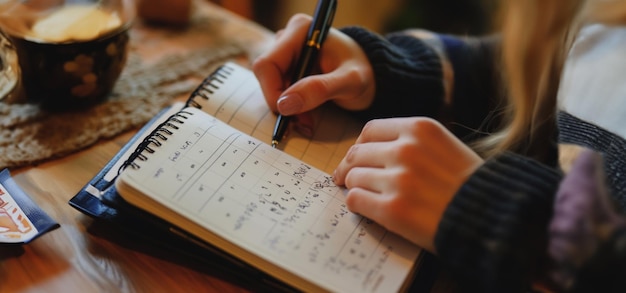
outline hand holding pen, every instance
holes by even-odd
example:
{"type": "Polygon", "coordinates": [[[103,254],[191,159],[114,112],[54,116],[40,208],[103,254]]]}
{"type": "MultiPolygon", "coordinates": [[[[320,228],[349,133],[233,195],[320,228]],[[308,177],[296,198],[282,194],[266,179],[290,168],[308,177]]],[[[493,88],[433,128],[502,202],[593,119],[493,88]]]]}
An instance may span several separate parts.
{"type": "MultiPolygon", "coordinates": [[[[317,5],[314,16],[312,21],[300,55],[296,64],[294,74],[290,84],[293,84],[312,73],[312,68],[317,60],[319,52],[330,28],[331,27],[337,4],[335,0],[320,0],[317,5]]],[[[275,148],[283,137],[288,126],[290,116],[285,116],[279,113],[272,137],[271,145],[275,148]]]]}
{"type": "MultiPolygon", "coordinates": [[[[292,17],[286,27],[278,33],[274,46],[258,58],[253,65],[253,70],[260,84],[267,103],[272,110],[281,114],[280,121],[285,117],[289,120],[297,115],[297,129],[307,128],[312,131],[313,123],[311,119],[307,120],[310,124],[305,125],[301,115],[323,104],[328,101],[332,101],[340,107],[350,110],[361,110],[369,106],[373,99],[375,87],[371,65],[360,46],[352,39],[338,30],[329,28],[333,13],[327,13],[331,16],[326,21],[327,32],[321,48],[316,47],[306,48],[309,42],[305,42],[303,47],[303,40],[308,40],[310,36],[324,36],[324,34],[315,34],[316,21],[309,16],[299,14],[292,17]],[[312,70],[316,70],[314,75],[310,75],[312,70]]],[[[322,1],[318,3],[318,10],[322,7],[334,7],[336,1],[322,1]]],[[[274,146],[279,142],[282,137],[278,136],[274,146]]],[[[287,128],[282,130],[277,129],[276,135],[287,128]]],[[[283,126],[288,125],[282,121],[283,126]]]]}

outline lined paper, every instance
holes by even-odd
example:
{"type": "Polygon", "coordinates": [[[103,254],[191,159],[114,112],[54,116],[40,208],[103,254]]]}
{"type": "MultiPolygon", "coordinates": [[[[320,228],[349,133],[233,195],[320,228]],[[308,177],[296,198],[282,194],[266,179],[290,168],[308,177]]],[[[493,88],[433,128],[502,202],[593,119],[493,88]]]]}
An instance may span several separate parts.
{"type": "MultiPolygon", "coordinates": [[[[262,141],[269,143],[271,139],[276,117],[268,108],[257,80],[251,71],[234,63],[227,63],[198,93],[191,98],[200,105],[202,110],[237,129],[262,141]]],[[[325,172],[332,173],[350,147],[359,135],[362,124],[333,105],[326,105],[313,112],[317,124],[312,138],[306,138],[293,130],[281,143],[284,152],[304,161],[325,172]]]]}
{"type": "MultiPolygon", "coordinates": [[[[201,226],[222,238],[280,267],[331,291],[356,292],[396,292],[404,282],[421,250],[409,242],[387,231],[373,222],[348,211],[344,199],[344,189],[334,185],[331,177],[326,173],[253,137],[239,131],[196,108],[186,108],[179,115],[182,122],[153,153],[144,151],[147,160],[138,162],[139,169],[126,168],[118,180],[147,195],[159,204],[201,226]]],[[[119,193],[133,203],[135,196],[130,196],[128,189],[118,185],[119,193]]],[[[211,243],[216,239],[204,239],[211,243]]],[[[260,126],[252,129],[260,131],[260,126]]],[[[223,244],[222,249],[229,249],[223,244]]]]}

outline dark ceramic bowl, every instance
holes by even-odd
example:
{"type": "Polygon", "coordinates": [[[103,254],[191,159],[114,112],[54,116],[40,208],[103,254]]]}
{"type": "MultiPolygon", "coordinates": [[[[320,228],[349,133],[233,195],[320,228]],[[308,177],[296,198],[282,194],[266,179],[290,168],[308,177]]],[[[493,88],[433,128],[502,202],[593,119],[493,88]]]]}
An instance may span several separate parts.
{"type": "Polygon", "coordinates": [[[46,43],[14,36],[8,35],[17,52],[22,84],[28,102],[39,103],[46,108],[56,110],[73,109],[91,106],[104,100],[111,92],[126,62],[128,51],[129,36],[128,32],[129,26],[126,26],[93,40],[62,43],[46,43]]]}

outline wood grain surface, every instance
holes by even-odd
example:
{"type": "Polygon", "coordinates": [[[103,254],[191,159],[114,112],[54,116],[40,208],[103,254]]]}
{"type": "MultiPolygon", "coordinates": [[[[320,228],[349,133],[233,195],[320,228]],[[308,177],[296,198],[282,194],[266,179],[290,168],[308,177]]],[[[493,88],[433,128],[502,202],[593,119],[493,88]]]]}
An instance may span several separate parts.
{"type": "MultiPolygon", "coordinates": [[[[135,241],[132,237],[111,237],[115,232],[115,227],[97,227],[91,219],[69,206],[68,202],[116,153],[131,137],[136,129],[68,156],[38,165],[10,170],[14,179],[35,202],[53,218],[60,223],[61,227],[24,246],[0,246],[0,292],[232,292],[257,291],[254,286],[218,269],[205,267],[201,264],[190,262],[165,254],[151,254],[149,245],[135,241]]],[[[273,41],[273,34],[264,28],[207,1],[196,3],[194,13],[203,13],[211,16],[216,27],[207,32],[216,38],[234,38],[246,47],[248,55],[240,62],[247,65],[273,41]]],[[[171,47],[145,48],[146,59],[154,57],[148,55],[183,50],[172,43],[171,47]]]]}

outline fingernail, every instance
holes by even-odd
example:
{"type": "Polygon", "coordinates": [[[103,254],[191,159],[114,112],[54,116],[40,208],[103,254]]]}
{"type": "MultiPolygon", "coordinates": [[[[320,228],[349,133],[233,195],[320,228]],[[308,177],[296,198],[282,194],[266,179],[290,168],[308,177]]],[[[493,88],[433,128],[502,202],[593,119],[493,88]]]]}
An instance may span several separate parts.
{"type": "Polygon", "coordinates": [[[302,98],[298,95],[291,94],[293,95],[287,95],[282,97],[278,99],[277,103],[277,107],[279,112],[284,115],[293,115],[299,113],[303,106],[302,98]]]}

